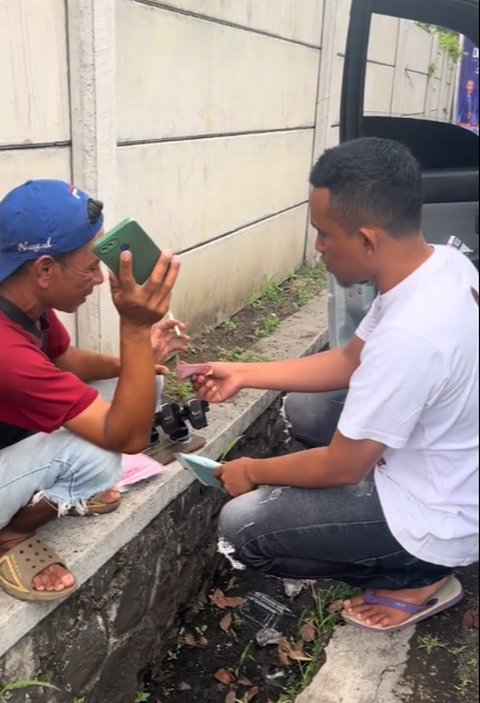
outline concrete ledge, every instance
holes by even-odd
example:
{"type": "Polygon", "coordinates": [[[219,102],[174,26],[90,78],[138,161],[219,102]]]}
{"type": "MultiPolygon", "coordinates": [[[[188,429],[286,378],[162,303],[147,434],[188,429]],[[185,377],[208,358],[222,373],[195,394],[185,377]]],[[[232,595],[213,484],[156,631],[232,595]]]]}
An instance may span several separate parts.
{"type": "MultiPolygon", "coordinates": [[[[65,518],[42,529],[41,534],[64,557],[81,585],[89,579],[124,546],[137,536],[153,519],[190,485],[194,479],[175,461],[167,467],[161,475],[144,484],[132,488],[125,496],[120,508],[114,513],[96,518],[65,518]]],[[[308,303],[301,310],[282,322],[275,333],[255,345],[254,351],[271,360],[304,356],[320,349],[327,343],[327,296],[325,294],[308,303]]],[[[207,437],[207,444],[202,453],[214,459],[221,454],[228,442],[246,430],[273,401],[279,393],[256,391],[244,391],[232,402],[210,407],[209,424],[204,433],[207,437]]],[[[29,604],[16,600],[0,591],[0,658],[62,602],[29,604]]]]}

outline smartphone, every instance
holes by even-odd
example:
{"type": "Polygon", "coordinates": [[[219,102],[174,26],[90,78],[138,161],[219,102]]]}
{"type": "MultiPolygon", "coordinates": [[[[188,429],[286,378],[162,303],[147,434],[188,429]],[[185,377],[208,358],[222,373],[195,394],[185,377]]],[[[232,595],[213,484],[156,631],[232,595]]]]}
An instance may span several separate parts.
{"type": "Polygon", "coordinates": [[[93,250],[97,257],[103,262],[118,276],[121,251],[128,250],[132,252],[133,275],[138,284],[143,284],[148,279],[161,255],[161,251],[136,221],[128,217],[93,243],[93,250]]]}

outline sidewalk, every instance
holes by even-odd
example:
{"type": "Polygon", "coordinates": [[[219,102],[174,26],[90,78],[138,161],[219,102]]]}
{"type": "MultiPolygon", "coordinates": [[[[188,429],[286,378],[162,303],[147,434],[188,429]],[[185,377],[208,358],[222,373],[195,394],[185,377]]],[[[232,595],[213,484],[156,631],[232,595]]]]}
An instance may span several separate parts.
{"type": "Polygon", "coordinates": [[[297,699],[296,703],[473,703],[478,700],[478,629],[466,629],[470,609],[478,609],[478,564],[456,572],[465,587],[466,596],[460,604],[444,613],[402,631],[388,634],[369,632],[349,626],[338,626],[325,651],[326,661],[312,683],[297,699]]]}

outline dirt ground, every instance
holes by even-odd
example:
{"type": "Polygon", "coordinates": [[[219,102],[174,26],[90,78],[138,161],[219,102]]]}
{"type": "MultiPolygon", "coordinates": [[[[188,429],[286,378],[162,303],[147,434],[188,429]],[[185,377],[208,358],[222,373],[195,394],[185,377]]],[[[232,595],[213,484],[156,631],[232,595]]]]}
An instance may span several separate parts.
{"type": "Polygon", "coordinates": [[[192,622],[184,624],[177,641],[172,643],[162,671],[152,672],[146,691],[150,693],[149,703],[249,703],[272,703],[293,701],[299,686],[314,674],[323,662],[322,656],[317,654],[327,639],[334,624],[340,617],[323,606],[343,595],[342,587],[325,582],[306,585],[297,597],[287,597],[282,580],[251,572],[232,571],[229,567],[220,574],[205,606],[192,622]],[[280,619],[274,628],[282,637],[281,642],[259,646],[256,636],[268,619],[272,622],[276,615],[280,619]],[[321,608],[314,593],[322,592],[321,608]],[[261,600],[266,596],[273,599],[274,604],[261,600]],[[286,612],[277,615],[276,609],[284,607],[286,612]]]}

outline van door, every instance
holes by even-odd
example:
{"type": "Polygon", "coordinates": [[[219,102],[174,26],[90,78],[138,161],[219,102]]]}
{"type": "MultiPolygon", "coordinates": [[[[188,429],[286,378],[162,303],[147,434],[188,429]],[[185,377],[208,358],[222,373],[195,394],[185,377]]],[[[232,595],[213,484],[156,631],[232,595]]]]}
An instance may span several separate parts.
{"type": "MultiPolygon", "coordinates": [[[[398,140],[410,148],[421,164],[425,195],[422,226],[426,239],[433,243],[452,243],[466,253],[478,267],[479,236],[478,229],[478,0],[352,0],[343,76],[340,125],[340,141],[373,135],[398,140]]],[[[349,339],[376,295],[373,286],[355,286],[344,290],[330,279],[330,346],[341,346],[349,339]]]]}

